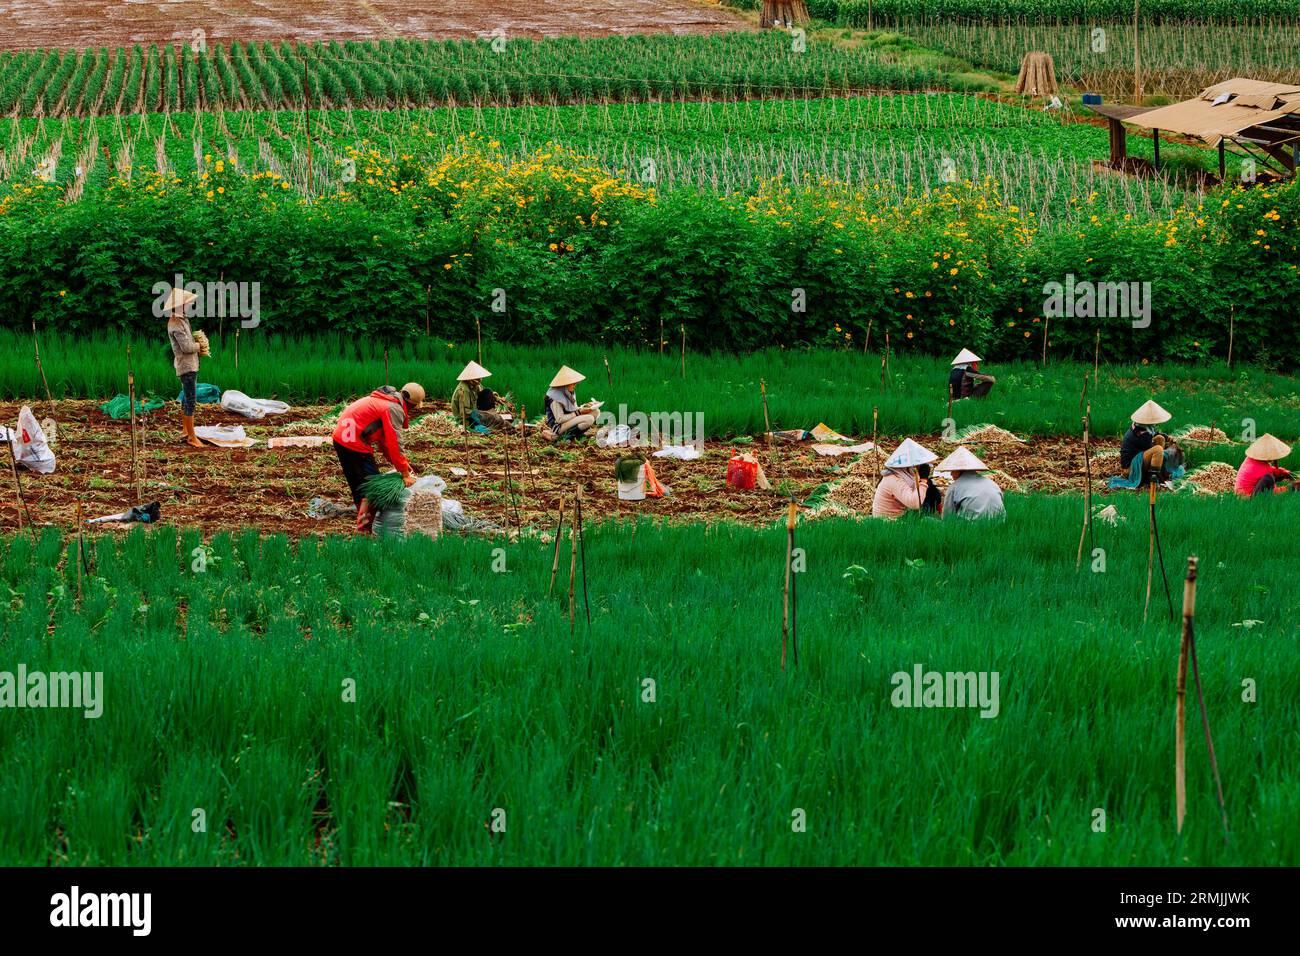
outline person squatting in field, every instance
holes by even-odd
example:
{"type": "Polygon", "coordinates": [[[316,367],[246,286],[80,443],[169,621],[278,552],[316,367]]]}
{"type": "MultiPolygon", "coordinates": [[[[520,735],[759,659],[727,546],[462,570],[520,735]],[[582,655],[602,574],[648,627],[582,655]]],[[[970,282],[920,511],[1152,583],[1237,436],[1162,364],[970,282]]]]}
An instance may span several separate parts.
{"type": "Polygon", "coordinates": [[[173,364],[182,387],[181,407],[184,441],[194,447],[203,447],[203,443],[196,435],[194,429],[194,417],[196,409],[196,386],[200,355],[210,355],[206,336],[201,332],[193,333],[185,310],[199,297],[194,292],[178,288],[172,288],[163,305],[163,314],[167,315],[167,331],[173,354],[173,364]]]}
{"type": "Polygon", "coordinates": [[[1297,486],[1292,484],[1283,487],[1282,482],[1293,478],[1292,473],[1275,464],[1291,452],[1292,448],[1270,434],[1266,433],[1250,445],[1245,452],[1245,458],[1238,471],[1234,488],[1235,495],[1249,497],[1267,495],[1277,492],[1295,491],[1297,486]]]}
{"type": "Polygon", "coordinates": [[[578,405],[576,401],[576,384],[585,380],[585,376],[566,366],[562,367],[552,381],[545,397],[546,429],[542,434],[551,440],[585,437],[595,429],[599,407],[592,405],[578,405]]]}
{"type": "Polygon", "coordinates": [[[484,434],[507,427],[509,423],[502,413],[496,410],[502,402],[492,390],[482,385],[483,379],[490,377],[492,373],[476,362],[471,361],[458,377],[458,384],[451,397],[451,414],[461,426],[484,434]]]}
{"type": "Polygon", "coordinates": [[[1184,469],[1184,454],[1169,435],[1157,431],[1155,426],[1171,420],[1172,415],[1150,399],[1131,415],[1131,426],[1122,439],[1119,462],[1122,476],[1109,482],[1110,487],[1138,488],[1153,480],[1163,483],[1182,476],[1184,469]]]}
{"type": "Polygon", "coordinates": [[[962,349],[960,353],[954,358],[949,378],[949,389],[953,400],[987,397],[996,381],[995,377],[979,372],[980,357],[967,349],[962,349]]]}
{"type": "Polygon", "coordinates": [[[1006,517],[1002,489],[990,478],[980,473],[988,470],[987,466],[964,446],[960,446],[937,466],[939,471],[951,474],[953,478],[945,492],[942,508],[942,517],[957,516],[969,519],[985,517],[1006,517]]]}
{"type": "Polygon", "coordinates": [[[872,504],[872,516],[895,518],[910,510],[931,513],[939,511],[942,505],[942,496],[930,477],[930,463],[937,460],[937,456],[908,437],[884,463],[882,476],[877,485],[872,504]]]}
{"type": "Polygon", "coordinates": [[[419,408],[425,398],[424,388],[412,381],[399,390],[386,385],[349,404],[339,416],[332,435],[334,447],[354,501],[358,508],[357,530],[368,533],[373,529],[375,513],[363,496],[361,488],[366,479],[379,473],[375,452],[376,445],[402,477],[407,487],[415,483],[415,477],[412,468],[402,449],[400,431],[409,427],[411,412],[419,408]]]}

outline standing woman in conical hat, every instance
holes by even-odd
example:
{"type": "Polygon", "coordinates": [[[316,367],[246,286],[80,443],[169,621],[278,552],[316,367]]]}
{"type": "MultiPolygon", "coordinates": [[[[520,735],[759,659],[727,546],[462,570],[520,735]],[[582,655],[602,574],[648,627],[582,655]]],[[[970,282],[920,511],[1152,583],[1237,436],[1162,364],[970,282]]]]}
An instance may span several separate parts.
{"type": "Polygon", "coordinates": [[[183,388],[181,397],[183,434],[184,441],[194,447],[204,447],[194,431],[194,418],[196,407],[196,386],[200,355],[208,355],[207,341],[202,332],[196,334],[192,331],[187,312],[198,297],[195,293],[179,288],[173,287],[163,304],[163,314],[168,317],[167,329],[174,359],[174,368],[183,388]]]}
{"type": "Polygon", "coordinates": [[[1276,462],[1290,454],[1292,448],[1270,434],[1266,433],[1249,446],[1245,453],[1245,459],[1238,472],[1234,489],[1237,495],[1252,497],[1280,492],[1296,490],[1296,486],[1282,487],[1280,481],[1292,479],[1292,473],[1276,465],[1276,462]]]}
{"type": "Polygon", "coordinates": [[[578,405],[576,401],[576,384],[586,377],[567,366],[563,366],[552,381],[545,397],[545,406],[547,427],[556,439],[584,437],[594,430],[599,410],[595,405],[578,405]]]}
{"type": "Polygon", "coordinates": [[[451,400],[451,414],[463,427],[481,432],[504,428],[508,423],[502,414],[496,410],[500,400],[493,391],[483,386],[482,381],[493,373],[472,360],[458,376],[458,384],[453,392],[451,400]]]}

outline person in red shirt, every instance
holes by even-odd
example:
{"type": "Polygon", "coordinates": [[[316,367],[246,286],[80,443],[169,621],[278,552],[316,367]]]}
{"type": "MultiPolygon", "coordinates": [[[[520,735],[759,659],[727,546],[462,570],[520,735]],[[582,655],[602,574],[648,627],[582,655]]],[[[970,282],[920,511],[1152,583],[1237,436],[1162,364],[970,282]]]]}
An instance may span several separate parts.
{"type": "Polygon", "coordinates": [[[1245,459],[1239,469],[1234,488],[1235,494],[1249,497],[1283,491],[1294,490],[1294,486],[1287,488],[1280,487],[1279,480],[1290,479],[1293,475],[1285,469],[1278,467],[1273,463],[1290,454],[1291,448],[1270,434],[1264,434],[1248,447],[1245,459]]]}
{"type": "Polygon", "coordinates": [[[411,382],[399,390],[389,386],[384,386],[347,406],[340,415],[333,433],[333,444],[354,501],[358,508],[357,530],[368,532],[373,527],[374,513],[364,499],[361,488],[366,479],[379,473],[375,452],[376,445],[400,474],[408,487],[416,481],[411,466],[401,447],[400,431],[408,427],[411,412],[424,402],[425,392],[419,384],[411,382]]]}

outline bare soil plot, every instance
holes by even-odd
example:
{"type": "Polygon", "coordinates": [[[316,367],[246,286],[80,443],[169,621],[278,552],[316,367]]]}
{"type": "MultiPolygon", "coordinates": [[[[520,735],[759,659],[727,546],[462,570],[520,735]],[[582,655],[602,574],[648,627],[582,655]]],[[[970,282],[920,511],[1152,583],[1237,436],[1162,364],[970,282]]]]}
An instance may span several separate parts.
{"type": "MultiPolygon", "coordinates": [[[[165,523],[199,527],[206,533],[249,527],[297,535],[349,532],[353,522],[345,517],[318,520],[307,516],[313,496],[348,504],[347,489],[331,446],[268,449],[264,442],[290,423],[328,414],[330,406],[296,408],[289,414],[252,422],[212,406],[200,406],[197,424],[240,424],[263,443],[250,449],[190,448],[182,443],[175,404],[146,418],[142,462],[144,500],[160,502],[165,523]]],[[[725,485],[727,459],[738,449],[756,452],[771,483],[804,498],[821,484],[843,479],[854,456],[826,458],[811,451],[810,444],[763,446],[710,441],[699,460],[651,459],[658,478],[673,489],[671,496],[632,503],[617,501],[612,473],[619,450],[596,448],[592,443],[549,445],[534,438],[529,441],[530,472],[519,438],[509,440],[514,499],[522,525],[542,529],[552,524],[559,499],[581,485],[589,518],[644,515],[673,520],[765,524],[780,518],[785,501],[778,492],[740,491],[725,485]]],[[[21,474],[26,502],[37,525],[73,528],[78,500],[89,517],[119,512],[135,503],[131,480],[129,422],[108,419],[93,401],[56,402],[58,468],[52,475],[21,474]]],[[[460,500],[470,514],[506,526],[505,440],[501,436],[469,438],[469,476],[456,478],[451,469],[466,466],[466,441],[417,431],[404,440],[417,474],[439,474],[449,482],[447,496],[460,500]]],[[[1026,444],[992,443],[974,446],[989,465],[1006,474],[1021,491],[1080,491],[1085,464],[1078,438],[1052,438],[1026,444]]],[[[5,476],[0,527],[12,531],[18,516],[11,478],[5,476]]],[[[1095,489],[1100,491],[1114,461],[1093,462],[1095,489]]],[[[0,403],[0,421],[16,421],[19,404],[0,403]]],[[[1117,452],[1118,440],[1094,441],[1094,455],[1117,452]]],[[[943,455],[947,446],[931,435],[920,440],[943,455]]],[[[39,418],[49,411],[44,402],[31,404],[39,418]]],[[[899,439],[881,437],[881,446],[892,449],[899,439]]]]}

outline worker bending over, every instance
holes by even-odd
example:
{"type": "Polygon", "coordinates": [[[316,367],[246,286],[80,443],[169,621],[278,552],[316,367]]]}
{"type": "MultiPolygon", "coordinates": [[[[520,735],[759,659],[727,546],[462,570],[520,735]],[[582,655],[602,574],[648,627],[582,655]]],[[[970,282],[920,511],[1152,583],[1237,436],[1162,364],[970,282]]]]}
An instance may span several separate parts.
{"type": "Polygon", "coordinates": [[[402,449],[400,431],[409,427],[410,414],[424,402],[425,392],[419,384],[412,382],[404,386],[400,391],[390,386],[384,386],[347,406],[340,415],[333,432],[334,447],[354,501],[358,508],[357,530],[369,533],[373,526],[374,512],[363,498],[362,485],[370,477],[379,473],[375,452],[377,446],[409,487],[416,481],[411,466],[402,449]]]}

